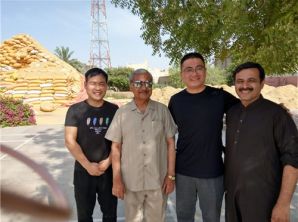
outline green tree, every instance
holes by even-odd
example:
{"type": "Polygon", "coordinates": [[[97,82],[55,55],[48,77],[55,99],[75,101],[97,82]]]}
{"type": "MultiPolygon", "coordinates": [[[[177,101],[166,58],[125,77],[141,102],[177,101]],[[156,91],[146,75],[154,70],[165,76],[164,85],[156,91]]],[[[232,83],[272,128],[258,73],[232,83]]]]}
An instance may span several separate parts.
{"type": "Polygon", "coordinates": [[[177,66],[173,66],[169,68],[169,85],[175,88],[183,88],[184,86],[183,82],[181,81],[180,68],[177,66]]]}
{"type": "Polygon", "coordinates": [[[129,77],[133,70],[132,68],[124,67],[118,67],[116,68],[107,68],[106,71],[108,73],[109,77],[109,84],[110,88],[114,88],[121,91],[128,91],[129,89],[129,77]]]}
{"type": "Polygon", "coordinates": [[[218,85],[227,84],[228,80],[228,75],[225,70],[215,66],[211,66],[207,65],[207,70],[206,83],[212,85],[218,85]]]}
{"type": "Polygon", "coordinates": [[[298,43],[297,39],[298,33],[298,1],[294,0],[236,0],[232,1],[228,0],[218,0],[214,1],[208,0],[156,0],[152,1],[138,0],[112,0],[113,5],[129,9],[132,13],[139,16],[143,22],[142,31],[143,29],[142,37],[146,43],[153,47],[154,54],[159,54],[163,52],[170,58],[173,63],[177,62],[186,52],[193,51],[199,51],[206,57],[214,56],[217,59],[224,60],[230,57],[233,62],[232,66],[250,60],[258,62],[262,64],[267,72],[273,74],[278,73],[280,74],[298,71],[298,43]]]}
{"type": "Polygon", "coordinates": [[[73,55],[74,51],[70,51],[69,47],[65,47],[61,46],[62,47],[56,47],[54,51],[55,55],[76,69],[80,72],[83,73],[86,68],[86,64],[83,63],[76,59],[72,59],[71,56],[73,55]]]}

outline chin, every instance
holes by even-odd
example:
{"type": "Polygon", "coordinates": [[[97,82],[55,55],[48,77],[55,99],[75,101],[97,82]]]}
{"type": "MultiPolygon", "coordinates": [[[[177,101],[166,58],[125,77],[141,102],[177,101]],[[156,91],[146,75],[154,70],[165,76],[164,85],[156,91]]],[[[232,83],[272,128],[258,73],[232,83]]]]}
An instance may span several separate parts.
{"type": "Polygon", "coordinates": [[[98,97],[94,98],[95,97],[92,98],[93,100],[98,102],[103,100],[103,97],[98,97]]]}

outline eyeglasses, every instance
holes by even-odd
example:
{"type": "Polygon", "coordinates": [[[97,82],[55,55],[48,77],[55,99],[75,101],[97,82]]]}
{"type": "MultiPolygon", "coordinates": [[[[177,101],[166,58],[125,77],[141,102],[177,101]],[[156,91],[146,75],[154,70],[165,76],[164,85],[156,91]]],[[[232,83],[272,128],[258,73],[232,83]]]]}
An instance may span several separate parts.
{"type": "Polygon", "coordinates": [[[140,87],[145,86],[145,88],[152,88],[153,83],[150,81],[145,81],[135,80],[137,81],[133,81],[132,84],[135,88],[142,88],[140,87]]]}
{"type": "Polygon", "coordinates": [[[189,67],[186,68],[182,71],[188,74],[195,73],[197,73],[205,71],[205,67],[203,66],[196,66],[195,68],[189,67]]]}

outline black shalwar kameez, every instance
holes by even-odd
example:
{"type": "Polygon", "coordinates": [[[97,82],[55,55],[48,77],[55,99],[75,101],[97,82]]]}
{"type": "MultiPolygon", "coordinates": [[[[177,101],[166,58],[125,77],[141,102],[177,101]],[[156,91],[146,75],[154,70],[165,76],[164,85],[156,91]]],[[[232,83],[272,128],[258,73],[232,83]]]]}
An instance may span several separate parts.
{"type": "Polygon", "coordinates": [[[278,197],[281,185],[283,166],[287,165],[291,165],[298,169],[298,135],[296,125],[288,112],[279,105],[265,99],[261,97],[246,107],[241,104],[237,104],[229,110],[226,121],[227,125],[226,138],[225,163],[226,214],[226,222],[261,222],[270,221],[272,210],[278,197]]]}

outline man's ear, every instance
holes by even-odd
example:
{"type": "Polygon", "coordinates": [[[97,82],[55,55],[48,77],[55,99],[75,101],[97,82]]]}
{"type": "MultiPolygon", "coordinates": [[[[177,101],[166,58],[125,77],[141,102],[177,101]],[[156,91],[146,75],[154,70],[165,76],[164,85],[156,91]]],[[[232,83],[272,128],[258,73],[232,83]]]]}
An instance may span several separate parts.
{"type": "Polygon", "coordinates": [[[261,80],[261,88],[262,90],[265,84],[265,78],[262,82],[261,80]]]}

